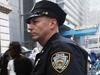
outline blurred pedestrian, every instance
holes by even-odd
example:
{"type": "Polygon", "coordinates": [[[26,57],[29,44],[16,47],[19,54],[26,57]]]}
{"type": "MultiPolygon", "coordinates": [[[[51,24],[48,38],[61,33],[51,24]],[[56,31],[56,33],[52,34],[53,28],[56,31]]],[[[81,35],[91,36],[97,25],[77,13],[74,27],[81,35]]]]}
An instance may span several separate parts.
{"type": "Polygon", "coordinates": [[[92,51],[91,51],[90,55],[89,55],[91,60],[91,64],[94,65],[96,63],[97,57],[96,53],[92,51]]]}
{"type": "Polygon", "coordinates": [[[21,54],[21,46],[19,42],[15,41],[14,41],[10,43],[9,47],[10,55],[12,58],[13,59],[8,62],[8,68],[7,66],[9,73],[9,75],[31,75],[31,74],[33,67],[31,60],[28,58],[27,58],[21,54]]]}
{"type": "Polygon", "coordinates": [[[95,64],[96,68],[96,75],[100,75],[100,57],[99,55],[95,64]]]}
{"type": "Polygon", "coordinates": [[[35,66],[33,71],[33,75],[75,75],[73,74],[80,75],[87,75],[87,59],[88,55],[86,51],[79,46],[78,44],[71,40],[64,37],[59,34],[59,27],[62,26],[64,21],[65,21],[66,15],[66,14],[57,4],[50,1],[39,1],[41,2],[37,2],[33,8],[32,7],[31,13],[28,19],[27,18],[27,22],[28,28],[29,30],[32,35],[33,40],[38,41],[43,47],[42,51],[41,52],[37,54],[35,62],[35,66]]]}
{"type": "Polygon", "coordinates": [[[9,52],[9,50],[8,50],[1,56],[0,63],[0,67],[1,71],[0,69],[0,75],[8,75],[7,65],[10,59],[9,52]]]}
{"type": "Polygon", "coordinates": [[[96,53],[93,51],[91,51],[90,55],[89,53],[91,67],[89,71],[90,73],[90,75],[96,75],[96,67],[95,62],[96,64],[97,58],[96,53]]]}

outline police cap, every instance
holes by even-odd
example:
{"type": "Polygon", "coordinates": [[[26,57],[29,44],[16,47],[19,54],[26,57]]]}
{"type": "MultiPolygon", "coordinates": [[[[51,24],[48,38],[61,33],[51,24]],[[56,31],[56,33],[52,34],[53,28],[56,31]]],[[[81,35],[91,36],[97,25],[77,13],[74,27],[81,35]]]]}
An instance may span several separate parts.
{"type": "Polygon", "coordinates": [[[37,2],[33,8],[32,8],[30,16],[26,19],[26,23],[28,23],[29,24],[31,19],[35,18],[36,17],[43,16],[47,16],[52,18],[56,18],[57,21],[59,26],[63,25],[64,22],[66,17],[66,13],[60,8],[58,4],[48,1],[39,1],[41,2],[37,2]]]}

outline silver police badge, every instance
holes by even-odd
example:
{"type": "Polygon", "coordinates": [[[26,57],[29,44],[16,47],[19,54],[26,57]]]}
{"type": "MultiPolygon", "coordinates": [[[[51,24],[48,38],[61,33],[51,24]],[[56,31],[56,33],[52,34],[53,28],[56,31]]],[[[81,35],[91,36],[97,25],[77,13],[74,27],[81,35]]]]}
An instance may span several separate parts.
{"type": "Polygon", "coordinates": [[[70,53],[66,52],[58,52],[54,54],[53,54],[51,58],[51,62],[53,67],[58,73],[62,73],[67,67],[69,65],[70,59],[70,53]]]}

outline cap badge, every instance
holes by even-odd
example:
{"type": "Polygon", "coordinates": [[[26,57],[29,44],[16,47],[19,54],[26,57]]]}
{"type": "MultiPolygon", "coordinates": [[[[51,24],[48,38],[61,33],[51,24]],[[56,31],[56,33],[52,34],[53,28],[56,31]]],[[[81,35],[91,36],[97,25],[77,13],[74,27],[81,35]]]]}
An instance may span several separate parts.
{"type": "Polygon", "coordinates": [[[47,11],[42,13],[45,15],[48,15],[48,12],[47,11]]]}

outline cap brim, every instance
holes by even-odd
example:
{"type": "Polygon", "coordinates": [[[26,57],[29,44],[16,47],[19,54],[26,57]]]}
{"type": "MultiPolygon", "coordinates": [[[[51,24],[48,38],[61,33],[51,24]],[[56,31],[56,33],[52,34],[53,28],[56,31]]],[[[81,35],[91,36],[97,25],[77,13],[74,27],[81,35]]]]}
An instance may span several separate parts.
{"type": "Polygon", "coordinates": [[[30,16],[26,19],[26,23],[29,24],[30,24],[30,20],[32,19],[33,20],[37,17],[39,17],[39,15],[35,14],[30,14],[30,16]]]}

